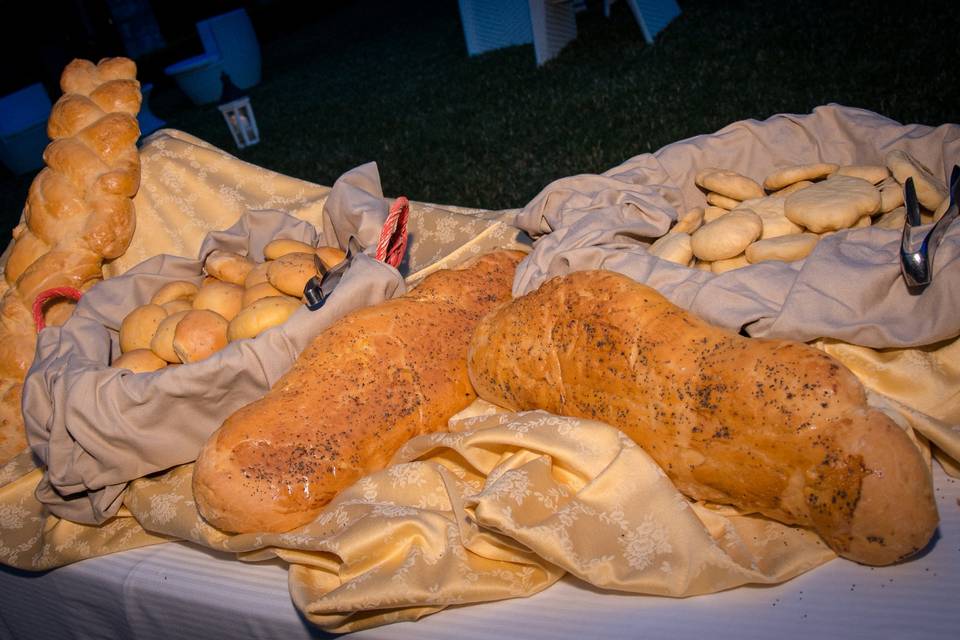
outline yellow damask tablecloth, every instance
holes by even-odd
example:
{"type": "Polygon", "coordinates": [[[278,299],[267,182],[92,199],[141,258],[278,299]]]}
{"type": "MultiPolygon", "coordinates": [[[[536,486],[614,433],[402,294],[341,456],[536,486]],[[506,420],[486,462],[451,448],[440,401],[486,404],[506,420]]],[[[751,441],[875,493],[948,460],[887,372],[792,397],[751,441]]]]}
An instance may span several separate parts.
{"type": "MultiPolygon", "coordinates": [[[[746,584],[770,584],[785,581],[836,557],[814,533],[727,508],[692,502],[677,492],[660,468],[620,431],[601,423],[534,412],[508,414],[479,400],[451,422],[449,431],[414,438],[397,454],[388,469],[368,476],[337,497],[314,522],[288,533],[228,535],[210,526],[199,516],[191,494],[192,463],[130,484],[119,516],[96,528],[52,517],[32,495],[40,474],[27,453],[0,469],[0,562],[24,569],[43,570],[90,557],[176,539],[185,540],[250,561],[278,558],[289,564],[289,588],[294,604],[310,621],[328,631],[345,632],[421,617],[450,606],[532,595],[550,586],[566,573],[608,590],[679,597],[715,592],[746,584]]],[[[911,411],[905,409],[898,420],[909,429],[911,411]]]]}
{"type": "MultiPolygon", "coordinates": [[[[478,401],[445,432],[416,438],[400,451],[389,468],[367,477],[336,498],[312,524],[285,534],[229,535],[212,528],[198,514],[190,491],[191,463],[131,483],[118,516],[95,528],[52,517],[32,495],[41,474],[28,451],[0,468],[0,563],[37,572],[99,555],[177,539],[236,554],[245,561],[279,558],[289,564],[291,598],[303,615],[326,631],[345,632],[419,617],[456,605],[530,595],[546,589],[567,572],[604,589],[671,596],[711,593],[740,585],[784,582],[835,557],[813,533],[748,514],[692,502],[681,496],[650,458],[617,430],[599,423],[541,413],[507,414],[478,401]]],[[[158,251],[192,256],[208,231],[227,227],[247,208],[281,208],[319,226],[328,189],[251,166],[184,134],[166,131],[154,136],[143,149],[143,184],[137,197],[138,229],[128,254],[108,266],[114,276],[158,251]]],[[[881,352],[838,343],[817,344],[855,370],[867,386],[888,398],[882,401],[904,427],[918,431],[922,448],[930,441],[955,460],[960,452],[957,340],[922,349],[881,352]]],[[[410,224],[413,231],[405,271],[411,281],[477,253],[518,243],[519,233],[508,224],[511,212],[479,212],[414,203],[410,224]]]]}
{"type": "MultiPolygon", "coordinates": [[[[415,619],[453,605],[531,595],[549,586],[568,572],[596,585],[629,592],[681,596],[713,592],[748,583],[772,583],[784,581],[835,557],[814,533],[756,517],[694,503],[679,494],[658,466],[636,445],[616,429],[600,423],[534,412],[523,414],[496,413],[454,421],[450,432],[422,436],[405,445],[388,468],[364,479],[337,497],[314,522],[288,533],[228,535],[209,526],[198,514],[191,493],[192,464],[131,483],[122,515],[99,527],[86,527],[51,517],[31,496],[40,470],[32,471],[0,489],[0,559],[14,566],[38,571],[91,556],[174,539],[187,540],[252,561],[278,557],[290,564],[290,590],[294,603],[312,622],[329,631],[345,632],[396,621],[415,619]]],[[[473,412],[491,413],[478,401],[473,412]]],[[[8,464],[4,476],[16,475],[8,464]]]]}
{"type": "MultiPolygon", "coordinates": [[[[125,254],[103,267],[106,278],[118,275],[149,258],[161,254],[195,257],[208,232],[229,228],[247,210],[276,209],[311,223],[320,230],[323,226],[323,209],[331,188],[291,177],[243,161],[186,133],[171,129],[163,129],[151,135],[141,149],[141,186],[134,200],[138,226],[125,254]]],[[[400,271],[415,280],[449,264],[456,264],[470,256],[500,247],[513,246],[522,233],[501,221],[510,217],[510,212],[499,212],[492,216],[474,215],[474,210],[455,207],[449,208],[412,200],[408,224],[410,232],[407,256],[400,271]]]]}

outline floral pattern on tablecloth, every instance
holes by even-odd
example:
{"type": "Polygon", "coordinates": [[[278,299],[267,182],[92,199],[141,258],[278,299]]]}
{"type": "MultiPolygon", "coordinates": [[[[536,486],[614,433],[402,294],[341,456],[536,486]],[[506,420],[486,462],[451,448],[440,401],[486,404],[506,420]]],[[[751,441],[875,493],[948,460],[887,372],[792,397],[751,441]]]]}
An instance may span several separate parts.
{"type": "MultiPolygon", "coordinates": [[[[280,210],[322,229],[324,205],[331,188],[281,174],[243,161],[199,139],[177,130],[163,129],[151,135],[141,148],[141,185],[134,200],[137,216],[137,228],[126,253],[104,267],[106,277],[117,276],[152,256],[164,253],[184,257],[195,257],[207,232],[229,228],[248,210],[280,210]]],[[[410,193],[410,207],[408,255],[403,266],[404,273],[419,279],[428,273],[416,274],[428,268],[441,268],[469,256],[499,248],[511,248],[523,243],[524,233],[510,225],[514,211],[492,212],[416,202],[416,194],[410,193]]]]}
{"type": "Polygon", "coordinates": [[[173,539],[187,540],[252,562],[277,557],[289,563],[292,601],[308,619],[328,631],[345,632],[402,620],[413,620],[449,606],[531,595],[547,588],[568,572],[599,587],[629,592],[679,596],[707,593],[749,583],[766,584],[786,580],[834,558],[834,554],[813,533],[760,518],[719,511],[691,502],[678,493],[657,465],[620,431],[601,423],[534,412],[492,413],[478,402],[476,416],[453,422],[450,432],[418,436],[405,445],[388,468],[366,477],[339,495],[314,521],[292,532],[231,535],[213,528],[199,516],[191,491],[193,464],[130,483],[121,514],[100,527],[81,526],[49,515],[31,494],[41,472],[33,470],[0,489],[0,562],[36,571],[94,556],[173,539]]]}

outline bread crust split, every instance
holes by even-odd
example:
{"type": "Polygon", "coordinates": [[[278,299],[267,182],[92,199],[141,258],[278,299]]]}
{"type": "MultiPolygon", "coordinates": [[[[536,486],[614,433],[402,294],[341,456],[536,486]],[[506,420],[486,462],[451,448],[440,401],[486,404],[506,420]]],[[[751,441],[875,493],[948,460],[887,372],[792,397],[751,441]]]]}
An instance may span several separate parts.
{"type": "Polygon", "coordinates": [[[385,467],[396,451],[410,438],[445,428],[449,418],[475,400],[466,369],[467,348],[473,329],[484,314],[509,300],[515,267],[524,254],[513,251],[499,251],[484,255],[462,269],[437,271],[406,295],[348,314],[315,338],[267,395],[234,413],[209,439],[199,454],[193,477],[194,496],[201,515],[215,527],[232,532],[285,532],[311,521],[335,495],[366,474],[385,467]]]}
{"type": "Polygon", "coordinates": [[[480,398],[515,411],[535,409],[604,421],[623,430],[660,465],[681,491],[692,498],[728,504],[787,523],[812,528],[840,555],[865,564],[886,565],[912,555],[929,543],[938,521],[929,467],[907,434],[883,413],[868,406],[862,385],[850,371],[827,354],[801,343],[743,337],[710,325],[669,302],[655,290],[614,272],[588,271],[556,278],[485,318],[475,332],[468,357],[470,378],[480,398]]]}

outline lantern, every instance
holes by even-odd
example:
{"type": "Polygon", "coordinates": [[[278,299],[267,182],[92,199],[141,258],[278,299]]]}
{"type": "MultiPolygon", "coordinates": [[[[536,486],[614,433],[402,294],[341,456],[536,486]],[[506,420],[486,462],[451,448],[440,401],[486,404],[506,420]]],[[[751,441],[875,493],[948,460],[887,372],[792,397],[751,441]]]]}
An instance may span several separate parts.
{"type": "Polygon", "coordinates": [[[249,97],[242,91],[234,85],[227,74],[223,71],[221,78],[223,89],[220,103],[218,107],[223,115],[233,137],[236,146],[240,149],[259,143],[259,134],[252,106],[249,97]]]}

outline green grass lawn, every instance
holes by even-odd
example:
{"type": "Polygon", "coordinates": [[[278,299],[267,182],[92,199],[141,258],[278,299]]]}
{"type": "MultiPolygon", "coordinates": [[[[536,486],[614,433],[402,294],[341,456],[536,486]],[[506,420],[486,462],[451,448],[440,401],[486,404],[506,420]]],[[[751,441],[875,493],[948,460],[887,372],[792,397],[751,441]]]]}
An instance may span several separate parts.
{"type": "MultiPolygon", "coordinates": [[[[378,162],[385,192],[417,200],[489,208],[521,207],[553,179],[579,173],[604,171],[630,157],[693,135],[712,132],[732,122],[784,112],[802,113],[829,102],[871,109],[899,121],[934,125],[960,122],[960,86],[949,66],[956,58],[960,19],[953,3],[915,1],[900,9],[869,1],[826,2],[790,0],[780,2],[688,0],[680,3],[684,13],[648,47],[625,2],[617,2],[609,20],[596,8],[578,15],[578,39],[547,65],[536,68],[532,45],[508,48],[471,58],[467,56],[456,1],[357,1],[340,6],[316,22],[290,26],[284,37],[263,43],[263,82],[250,92],[262,137],[260,145],[236,152],[217,107],[193,108],[174,86],[157,77],[151,110],[176,127],[236,153],[242,159],[302,179],[329,185],[346,170],[370,160],[378,162]]],[[[16,223],[31,179],[0,179],[5,230],[16,223]]]]}

